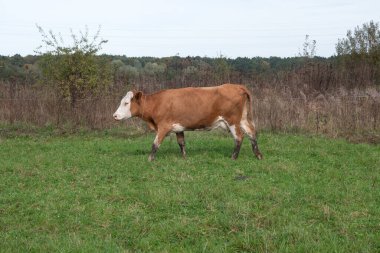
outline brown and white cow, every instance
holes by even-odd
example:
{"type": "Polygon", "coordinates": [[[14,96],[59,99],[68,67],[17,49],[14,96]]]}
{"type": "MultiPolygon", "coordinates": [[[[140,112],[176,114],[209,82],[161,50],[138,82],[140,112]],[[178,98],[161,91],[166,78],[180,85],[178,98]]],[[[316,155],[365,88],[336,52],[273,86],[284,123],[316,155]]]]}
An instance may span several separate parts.
{"type": "Polygon", "coordinates": [[[219,127],[229,130],[234,138],[235,142],[235,148],[232,155],[232,159],[237,159],[243,138],[243,132],[247,134],[251,142],[253,152],[258,159],[262,159],[262,155],[259,150],[256,138],[256,131],[252,113],[252,96],[246,87],[242,85],[229,84],[225,84],[220,86],[195,88],[193,87],[163,90],[159,92],[149,95],[145,95],[140,91],[129,91],[121,101],[120,106],[113,115],[114,119],[121,120],[136,116],[147,122],[150,128],[156,132],[156,136],[152,146],[152,150],[148,160],[153,161],[157,151],[165,136],[172,132],[176,133],[178,143],[184,159],[186,155],[184,131],[189,130],[209,130],[219,127]]]}

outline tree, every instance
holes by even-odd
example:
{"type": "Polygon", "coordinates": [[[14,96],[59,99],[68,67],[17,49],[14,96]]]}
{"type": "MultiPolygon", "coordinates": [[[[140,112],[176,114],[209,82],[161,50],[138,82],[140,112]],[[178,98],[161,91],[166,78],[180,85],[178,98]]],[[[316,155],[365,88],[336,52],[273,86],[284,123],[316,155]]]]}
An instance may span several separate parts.
{"type": "Polygon", "coordinates": [[[368,23],[364,23],[361,27],[357,26],[353,31],[349,30],[347,32],[346,38],[339,39],[336,48],[338,62],[348,74],[350,82],[351,81],[357,86],[358,84],[363,85],[373,83],[380,83],[380,28],[379,23],[375,23],[373,20],[368,23]]]}
{"type": "Polygon", "coordinates": [[[84,33],[80,32],[79,36],[75,35],[71,29],[72,45],[66,46],[61,36],[57,37],[51,30],[47,33],[39,26],[37,27],[43,38],[42,42],[46,49],[46,52],[41,51],[42,45],[35,51],[42,56],[39,62],[42,75],[42,82],[51,84],[58,88],[62,97],[70,102],[73,108],[76,106],[77,100],[99,93],[104,88],[110,84],[112,79],[112,67],[103,57],[95,55],[100,51],[103,44],[107,43],[107,41],[99,38],[100,28],[94,36],[90,40],[87,27],[84,33]]]}
{"type": "Polygon", "coordinates": [[[314,57],[316,54],[316,40],[309,41],[309,35],[305,35],[305,40],[303,44],[303,49],[302,53],[299,53],[300,58],[301,57],[310,58],[314,58],[314,57]]]}
{"type": "Polygon", "coordinates": [[[348,30],[347,33],[347,38],[339,39],[336,45],[336,51],[338,55],[350,55],[348,54],[357,55],[378,55],[380,51],[380,34],[379,23],[375,23],[373,20],[368,23],[364,23],[361,27],[357,26],[354,31],[348,30]]]}
{"type": "Polygon", "coordinates": [[[220,54],[220,56],[219,57],[215,59],[215,67],[214,65],[216,77],[218,83],[220,84],[230,82],[230,68],[228,63],[226,57],[220,54]]]}

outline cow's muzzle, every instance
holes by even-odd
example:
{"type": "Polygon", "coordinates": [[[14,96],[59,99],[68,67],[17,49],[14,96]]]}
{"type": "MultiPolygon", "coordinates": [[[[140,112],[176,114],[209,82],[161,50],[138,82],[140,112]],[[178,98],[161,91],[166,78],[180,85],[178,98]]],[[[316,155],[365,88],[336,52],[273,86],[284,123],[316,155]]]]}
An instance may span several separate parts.
{"type": "Polygon", "coordinates": [[[120,120],[117,114],[113,114],[113,118],[118,121],[120,120]]]}

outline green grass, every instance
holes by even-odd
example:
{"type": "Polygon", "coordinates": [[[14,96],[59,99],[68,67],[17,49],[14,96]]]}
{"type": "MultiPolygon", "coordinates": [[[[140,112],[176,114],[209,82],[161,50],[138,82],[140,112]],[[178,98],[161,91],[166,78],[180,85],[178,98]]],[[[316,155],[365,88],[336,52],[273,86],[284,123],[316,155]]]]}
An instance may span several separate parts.
{"type": "Polygon", "coordinates": [[[155,162],[149,163],[147,159],[154,136],[123,138],[107,134],[78,134],[62,136],[47,135],[0,138],[0,252],[163,252],[380,252],[380,146],[364,144],[351,144],[346,141],[296,135],[274,134],[261,134],[259,142],[265,160],[259,161],[254,158],[246,138],[237,162],[230,159],[233,148],[232,138],[217,134],[206,133],[187,133],[187,161],[181,158],[175,137],[167,138],[158,152],[155,162]]]}

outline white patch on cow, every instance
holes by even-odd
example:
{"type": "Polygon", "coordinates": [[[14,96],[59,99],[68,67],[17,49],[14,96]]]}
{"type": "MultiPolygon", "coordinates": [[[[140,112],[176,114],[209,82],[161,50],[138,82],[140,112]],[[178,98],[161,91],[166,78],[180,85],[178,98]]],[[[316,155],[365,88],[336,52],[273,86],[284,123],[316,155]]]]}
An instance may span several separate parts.
{"type": "Polygon", "coordinates": [[[215,89],[218,87],[200,87],[200,89],[209,90],[215,89]]]}
{"type": "Polygon", "coordinates": [[[214,122],[211,125],[204,128],[198,129],[194,129],[197,130],[205,130],[207,131],[212,130],[217,128],[221,128],[225,130],[229,129],[229,125],[225,119],[221,116],[218,116],[214,122]]]}
{"type": "Polygon", "coordinates": [[[242,116],[242,118],[240,122],[240,126],[243,131],[250,137],[252,138],[253,134],[253,132],[251,132],[255,129],[255,125],[253,121],[254,120],[250,121],[248,119],[247,107],[245,106],[244,105],[242,116]]]}
{"type": "Polygon", "coordinates": [[[240,126],[246,134],[250,134],[248,133],[249,129],[248,119],[247,110],[246,106],[243,107],[242,118],[240,122],[240,126]]]}
{"type": "Polygon", "coordinates": [[[155,144],[158,148],[160,145],[160,143],[158,143],[158,133],[155,138],[153,144],[154,142],[154,146],[155,144]]]}
{"type": "Polygon", "coordinates": [[[133,97],[133,92],[129,91],[126,95],[121,101],[119,106],[115,113],[113,115],[114,119],[119,120],[127,119],[131,117],[132,117],[130,108],[131,104],[131,100],[133,97]]]}
{"type": "Polygon", "coordinates": [[[185,126],[184,128],[181,124],[178,123],[176,123],[172,125],[172,131],[176,133],[181,132],[183,132],[185,130],[185,126]]]}
{"type": "Polygon", "coordinates": [[[237,137],[235,125],[231,125],[229,128],[230,131],[233,136],[233,137],[236,141],[237,137]]]}
{"type": "Polygon", "coordinates": [[[211,129],[214,129],[219,127],[226,130],[228,129],[228,124],[225,119],[221,116],[218,116],[218,117],[213,123],[211,126],[211,129]]]}

